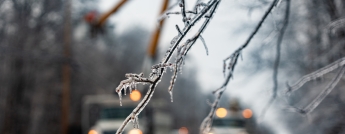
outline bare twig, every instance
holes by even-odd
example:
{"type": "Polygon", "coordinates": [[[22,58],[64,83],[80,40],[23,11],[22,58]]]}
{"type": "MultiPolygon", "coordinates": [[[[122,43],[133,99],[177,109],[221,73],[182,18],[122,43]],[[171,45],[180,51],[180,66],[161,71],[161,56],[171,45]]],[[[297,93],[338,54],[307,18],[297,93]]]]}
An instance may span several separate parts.
{"type": "Polygon", "coordinates": [[[285,32],[288,25],[289,20],[290,6],[290,0],[286,0],[287,3],[286,4],[285,16],[283,26],[280,32],[280,34],[277,41],[276,52],[276,57],[273,69],[273,93],[272,97],[265,107],[264,108],[261,115],[261,118],[263,118],[266,112],[272,104],[274,101],[277,95],[278,81],[278,72],[280,60],[281,46],[284,35],[285,32]]]}
{"type": "MultiPolygon", "coordinates": [[[[221,0],[211,0],[208,2],[208,6],[203,7],[203,8],[200,13],[194,16],[191,20],[183,29],[182,34],[178,34],[178,36],[174,37],[174,41],[172,45],[169,49],[164,57],[161,62],[162,65],[154,66],[152,70],[153,71],[148,79],[141,78],[142,74],[136,75],[132,74],[127,76],[129,77],[129,78],[120,83],[120,84],[116,89],[116,91],[119,95],[121,98],[121,92],[125,86],[127,84],[134,81],[135,82],[140,81],[138,82],[146,83],[150,84],[149,90],[143,99],[127,118],[124,121],[117,131],[116,134],[121,134],[124,130],[128,123],[132,121],[135,124],[137,124],[137,117],[140,113],[146,106],[150,100],[155,90],[158,83],[160,82],[163,75],[166,69],[168,63],[177,47],[178,47],[181,41],[194,25],[197,22],[203,17],[204,17],[207,12],[211,10],[211,16],[214,12],[214,10],[220,1],[221,0]]],[[[174,68],[176,72],[179,67],[176,67],[176,65],[180,65],[183,61],[182,59],[182,62],[177,62],[180,60],[176,60],[175,64],[174,62],[175,68],[174,68]]],[[[199,30],[198,35],[203,32],[205,28],[204,24],[199,30]]],[[[186,45],[192,46],[195,41],[196,40],[192,41],[189,41],[186,45]]],[[[184,50],[183,55],[187,54],[186,50],[185,52],[184,50]]],[[[209,21],[209,19],[206,19],[204,23],[209,21]]],[[[134,126],[138,127],[138,124],[134,126]]]]}

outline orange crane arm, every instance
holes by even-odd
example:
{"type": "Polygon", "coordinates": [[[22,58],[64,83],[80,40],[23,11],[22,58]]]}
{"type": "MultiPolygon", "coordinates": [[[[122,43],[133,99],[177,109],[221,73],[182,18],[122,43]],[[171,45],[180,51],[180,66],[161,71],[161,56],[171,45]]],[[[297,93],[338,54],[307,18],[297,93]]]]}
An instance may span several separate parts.
{"type": "Polygon", "coordinates": [[[121,6],[125,4],[128,0],[123,0],[121,1],[113,8],[109,11],[102,15],[96,24],[98,26],[102,26],[109,17],[111,15],[117,11],[121,6]]]}
{"type": "MultiPolygon", "coordinates": [[[[158,42],[160,35],[162,26],[165,20],[166,19],[162,19],[159,23],[159,25],[152,36],[150,42],[148,50],[148,55],[152,58],[154,58],[156,53],[157,45],[158,47],[158,42]]],[[[164,13],[166,10],[167,9],[169,0],[164,0],[161,11],[160,15],[164,13]]]]}

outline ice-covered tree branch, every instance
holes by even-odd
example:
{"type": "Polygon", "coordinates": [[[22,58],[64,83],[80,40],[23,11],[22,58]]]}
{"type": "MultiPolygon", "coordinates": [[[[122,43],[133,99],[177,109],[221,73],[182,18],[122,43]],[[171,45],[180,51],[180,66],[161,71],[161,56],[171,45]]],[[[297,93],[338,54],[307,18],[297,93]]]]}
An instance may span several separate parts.
{"type": "MultiPolygon", "coordinates": [[[[127,87],[131,87],[139,83],[150,84],[149,90],[148,91],[143,99],[127,118],[125,119],[123,123],[117,131],[116,134],[121,134],[129,122],[133,122],[134,126],[138,128],[138,118],[137,118],[140,113],[146,106],[149,102],[155,90],[157,85],[160,81],[167,67],[173,67],[175,73],[174,73],[171,84],[169,88],[169,92],[172,96],[172,88],[175,82],[176,77],[177,73],[176,72],[181,70],[182,63],[184,62],[184,58],[188,52],[188,51],[199,37],[204,30],[210,19],[210,17],[205,17],[207,13],[208,13],[208,16],[213,16],[214,12],[220,1],[221,0],[210,0],[201,10],[198,14],[194,15],[189,21],[189,19],[185,21],[185,25],[183,30],[178,30],[178,35],[170,42],[172,43],[170,47],[167,51],[165,55],[160,64],[152,66],[152,71],[149,78],[143,78],[143,74],[127,74],[126,76],[128,79],[122,81],[116,89],[117,94],[118,92],[120,99],[122,94],[121,91],[126,89],[127,87]],[[204,16],[206,19],[203,24],[199,29],[198,33],[181,45],[181,41],[187,34],[190,30],[199,20],[203,18],[204,16]],[[178,49],[178,53],[174,63],[169,63],[170,60],[173,54],[178,49]]],[[[179,4],[183,13],[185,10],[184,2],[179,4]]],[[[185,18],[185,15],[182,16],[185,18]]]]}
{"type": "Polygon", "coordinates": [[[341,67],[340,71],[337,74],[325,89],[309,104],[303,108],[299,108],[293,107],[287,108],[288,110],[296,112],[302,114],[308,114],[314,110],[324,99],[334,88],[342,77],[344,73],[345,69],[344,67],[345,63],[345,57],[342,58],[318,70],[306,75],[302,77],[294,84],[292,86],[288,85],[287,84],[288,88],[285,90],[285,94],[289,96],[291,93],[297,90],[301,89],[302,86],[306,83],[312,80],[314,80],[321,77],[330,72],[341,67]]]}
{"type": "Polygon", "coordinates": [[[266,19],[267,17],[272,11],[276,4],[277,4],[278,0],[274,0],[269,7],[257,25],[254,30],[250,35],[243,45],[238,48],[237,50],[224,60],[223,71],[225,77],[226,71],[227,69],[228,71],[226,77],[222,85],[216,90],[212,92],[216,95],[216,97],[211,106],[211,109],[209,113],[205,118],[201,124],[200,129],[200,134],[208,134],[208,133],[211,129],[213,118],[215,111],[218,106],[219,101],[228,84],[230,80],[233,76],[233,72],[237,63],[238,59],[239,58],[241,54],[243,49],[247,47],[250,42],[256,34],[261,27],[261,26],[266,19]],[[226,63],[229,62],[228,64],[226,63]]]}
{"type": "Polygon", "coordinates": [[[336,69],[345,65],[345,57],[342,58],[318,70],[306,75],[302,77],[296,82],[292,85],[288,85],[287,89],[285,90],[285,94],[290,95],[292,91],[293,92],[299,89],[306,83],[309,81],[314,80],[336,69]]]}
{"type": "Polygon", "coordinates": [[[345,68],[343,65],[340,70],[337,74],[325,89],[321,92],[319,94],[313,101],[303,108],[298,108],[292,107],[287,109],[289,110],[300,113],[301,114],[308,114],[314,110],[325,98],[334,88],[338,83],[344,74],[345,70],[345,68]]]}

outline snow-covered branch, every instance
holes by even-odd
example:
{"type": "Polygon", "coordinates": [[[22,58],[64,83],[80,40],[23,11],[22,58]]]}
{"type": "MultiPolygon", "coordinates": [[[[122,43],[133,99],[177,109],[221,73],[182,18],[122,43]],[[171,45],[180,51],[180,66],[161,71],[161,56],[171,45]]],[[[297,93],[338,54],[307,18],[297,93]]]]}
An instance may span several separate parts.
{"type": "Polygon", "coordinates": [[[140,113],[146,106],[152,97],[157,85],[160,81],[167,67],[172,67],[175,73],[172,77],[171,84],[169,88],[169,92],[172,98],[172,90],[177,76],[177,72],[181,71],[182,66],[184,61],[184,58],[187,54],[189,49],[194,45],[195,41],[199,38],[201,34],[205,29],[206,25],[208,25],[211,17],[205,17],[208,12],[208,16],[212,16],[214,13],[216,8],[221,0],[210,0],[201,10],[201,11],[196,14],[190,19],[186,19],[184,1],[182,0],[179,4],[181,8],[183,20],[185,24],[184,28],[181,30],[177,27],[178,31],[178,35],[173,38],[170,48],[167,51],[164,57],[160,63],[156,65],[152,66],[152,71],[149,78],[144,78],[142,74],[125,74],[128,79],[121,81],[120,85],[116,88],[116,92],[119,94],[120,100],[122,95],[121,91],[126,89],[128,87],[136,86],[136,84],[151,84],[148,91],[143,99],[127,118],[125,119],[123,123],[117,131],[116,134],[121,134],[129,122],[133,122],[134,126],[138,128],[138,118],[137,118],[140,113]],[[181,44],[182,39],[183,39],[194,25],[202,18],[206,18],[203,24],[197,33],[191,38],[186,41],[186,42],[181,44]],[[173,54],[178,49],[178,53],[174,63],[169,62],[173,54]]]}

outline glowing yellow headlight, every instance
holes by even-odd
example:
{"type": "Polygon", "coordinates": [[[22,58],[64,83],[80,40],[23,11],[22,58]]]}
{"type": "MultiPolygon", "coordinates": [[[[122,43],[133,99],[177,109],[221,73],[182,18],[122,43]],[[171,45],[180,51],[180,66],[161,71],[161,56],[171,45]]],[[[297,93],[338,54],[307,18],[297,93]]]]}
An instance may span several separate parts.
{"type": "Polygon", "coordinates": [[[130,95],[130,99],[133,101],[139,101],[141,98],[141,93],[137,90],[136,90],[132,91],[132,93],[130,95]]]}
{"type": "Polygon", "coordinates": [[[128,134],[143,134],[141,130],[137,129],[133,129],[129,131],[128,134]]]}
{"type": "Polygon", "coordinates": [[[95,130],[91,130],[87,133],[90,134],[97,134],[99,133],[95,130]]]}
{"type": "Polygon", "coordinates": [[[224,108],[218,108],[216,111],[216,116],[220,118],[224,118],[227,114],[227,110],[224,108]]]}

